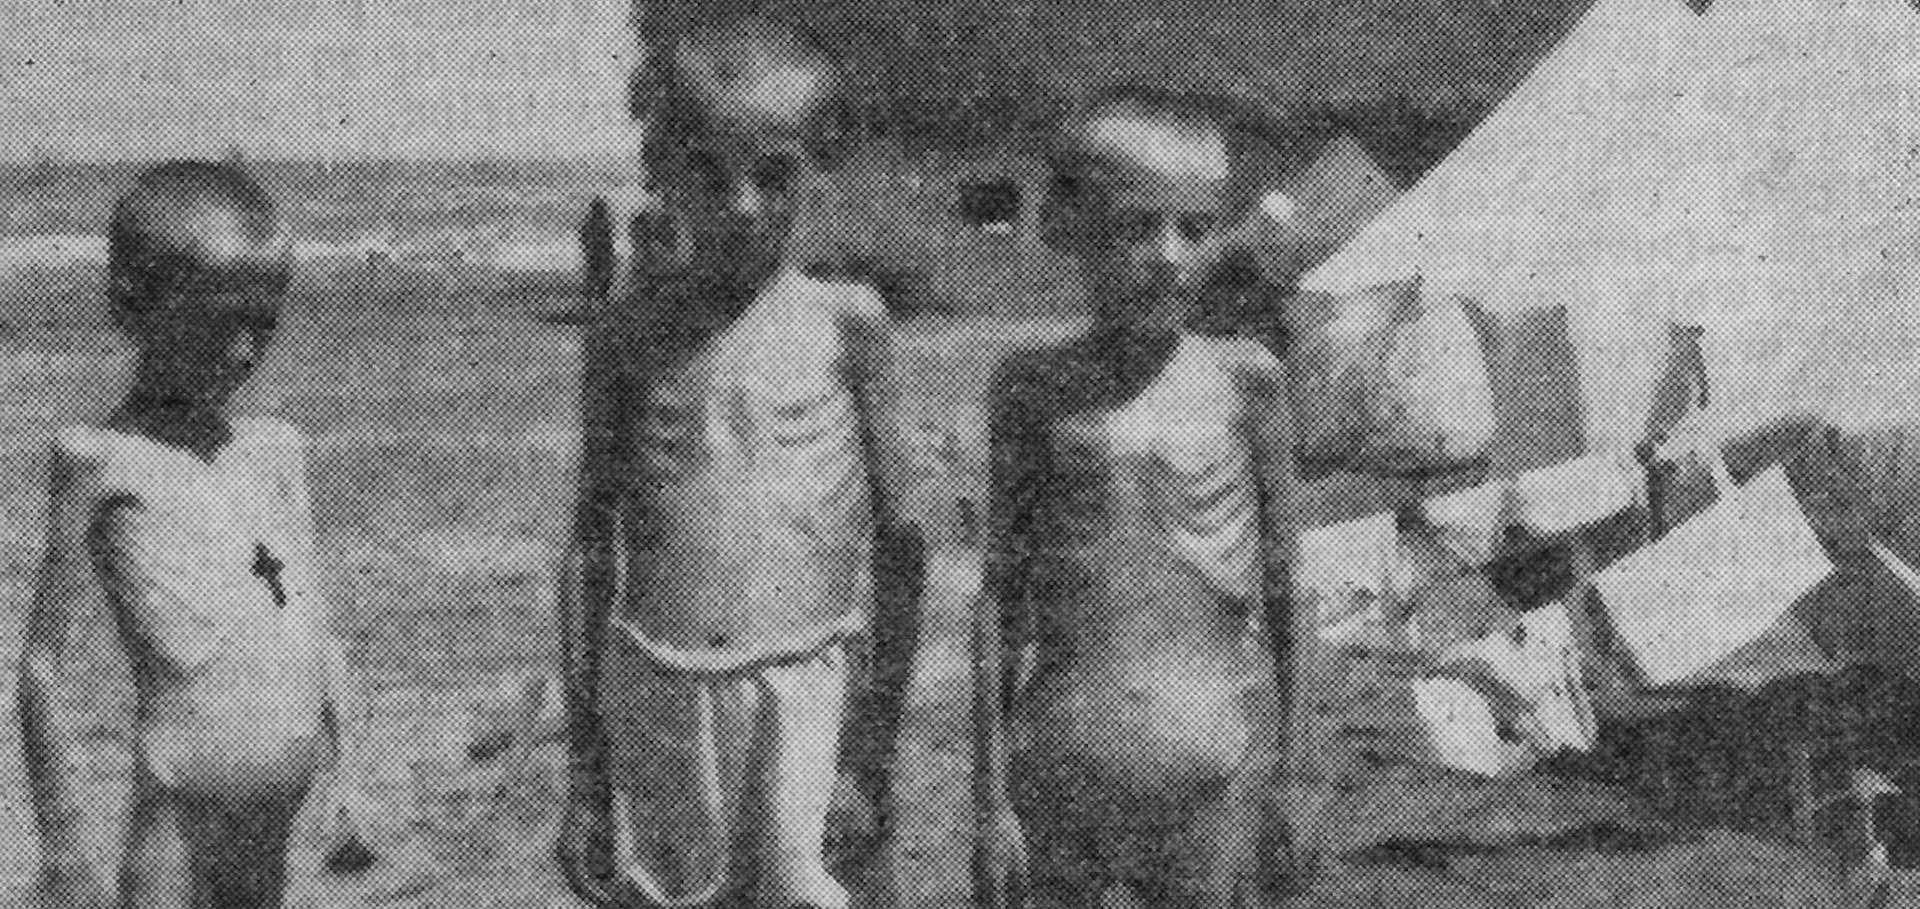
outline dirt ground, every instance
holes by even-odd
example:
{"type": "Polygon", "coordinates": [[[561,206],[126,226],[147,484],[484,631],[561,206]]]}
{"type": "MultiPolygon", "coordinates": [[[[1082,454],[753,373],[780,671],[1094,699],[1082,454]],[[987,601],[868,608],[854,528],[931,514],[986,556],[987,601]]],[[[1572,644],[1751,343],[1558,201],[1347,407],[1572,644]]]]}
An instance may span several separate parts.
{"type": "MultiPolygon", "coordinates": [[[[575,330],[533,319],[534,306],[496,307],[405,288],[330,308],[309,294],[261,383],[260,398],[310,431],[325,583],[355,661],[372,689],[379,751],[365,793],[383,808],[383,863],[357,879],[318,872],[311,835],[295,853],[295,907],[573,907],[546,853],[557,822],[561,755],[551,746],[522,768],[470,763],[463,752],[472,708],[505,680],[551,667],[554,654],[551,568],[568,511],[575,429],[575,330]]],[[[1787,846],[1778,773],[1759,752],[1661,763],[1679,778],[1677,804],[1661,810],[1647,794],[1645,740],[1613,740],[1608,757],[1513,781],[1481,781],[1405,767],[1381,767],[1335,808],[1335,862],[1297,905],[1316,907],[1817,907],[1834,905],[1837,877],[1823,854],[1787,846]]],[[[964,605],[978,577],[976,558],[960,544],[953,502],[979,481],[983,462],[978,399],[993,358],[1068,327],[984,321],[917,324],[907,357],[916,375],[919,444],[936,477],[914,499],[936,542],[927,624],[902,750],[902,830],[888,851],[893,893],[905,907],[959,906],[967,901],[964,605]]],[[[0,344],[0,498],[0,661],[0,697],[11,705],[20,618],[40,541],[42,458],[53,427],[97,415],[114,394],[125,351],[101,325],[27,327],[0,344]]],[[[17,747],[0,748],[0,905],[23,905],[35,852],[17,747]]],[[[113,797],[121,764],[105,729],[97,769],[102,797],[113,797]]],[[[117,686],[77,695],[123,704],[117,686]]]]}

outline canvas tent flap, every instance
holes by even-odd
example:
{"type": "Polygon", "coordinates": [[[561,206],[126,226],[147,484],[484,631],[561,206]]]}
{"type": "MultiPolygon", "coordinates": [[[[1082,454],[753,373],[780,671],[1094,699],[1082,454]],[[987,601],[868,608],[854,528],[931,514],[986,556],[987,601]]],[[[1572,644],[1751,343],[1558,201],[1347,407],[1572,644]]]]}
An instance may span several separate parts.
{"type": "Polygon", "coordinates": [[[1920,332],[1914,285],[1920,264],[1920,15],[1900,0],[1718,0],[1700,17],[1676,0],[1601,0],[1523,84],[1442,164],[1301,283],[1308,289],[1334,292],[1420,273],[1432,292],[1470,295],[1501,323],[1506,360],[1493,368],[1507,426],[1495,447],[1509,469],[1524,469],[1594,448],[1628,448],[1640,440],[1672,324],[1701,325],[1719,435],[1730,439],[1779,417],[1810,414],[1849,429],[1911,420],[1909,404],[1920,387],[1909,352],[1920,332]],[[1545,451],[1540,434],[1563,432],[1567,421],[1579,426],[1573,450],[1545,451]]]}
{"type": "Polygon", "coordinates": [[[1490,367],[1501,425],[1492,450],[1496,467],[1509,473],[1539,467],[1597,448],[1626,449],[1636,444],[1656,379],[1663,373],[1669,296],[1645,292],[1643,274],[1661,259],[1644,251],[1672,240],[1657,230],[1656,211],[1674,200],[1649,188],[1697,147],[1697,137],[1666,116],[1674,89],[1697,62],[1701,19],[1678,0],[1601,0],[1522,84],[1450,156],[1327,261],[1302,278],[1305,289],[1338,292],[1418,273],[1430,293],[1466,295],[1489,314],[1502,344],[1490,367]]]}
{"type": "Polygon", "coordinates": [[[1791,621],[1790,608],[1832,572],[1832,565],[1798,505],[1783,470],[1775,466],[1653,544],[1601,571],[1594,581],[1617,634],[1652,686],[1728,683],[1754,688],[1780,673],[1795,671],[1794,660],[1734,660],[1734,656],[1791,621]]]}
{"type": "Polygon", "coordinates": [[[1332,259],[1309,274],[1303,283],[1309,289],[1338,293],[1421,273],[1441,291],[1485,296],[1478,280],[1511,256],[1505,247],[1553,240],[1514,230],[1551,213],[1542,207],[1596,182],[1596,166],[1650,108],[1658,106],[1684,70],[1697,20],[1680,0],[1601,0],[1515,91],[1438,166],[1332,259]]]}
{"type": "Polygon", "coordinates": [[[1285,217],[1276,219],[1262,240],[1269,275],[1289,285],[1303,272],[1319,263],[1342,246],[1399,197],[1399,188],[1351,134],[1342,133],[1335,135],[1307,165],[1279,184],[1278,193],[1286,202],[1285,217]]]}

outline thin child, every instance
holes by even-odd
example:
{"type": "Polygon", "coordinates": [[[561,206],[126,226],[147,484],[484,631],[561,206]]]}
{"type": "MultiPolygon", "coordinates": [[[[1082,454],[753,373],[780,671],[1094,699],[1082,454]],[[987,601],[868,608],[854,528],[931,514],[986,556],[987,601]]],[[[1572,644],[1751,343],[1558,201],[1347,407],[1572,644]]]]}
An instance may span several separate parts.
{"type": "Polygon", "coordinates": [[[751,18],[692,31],[664,48],[637,84],[636,108],[652,114],[644,155],[672,224],[671,267],[635,293],[588,344],[577,599],[563,608],[572,771],[559,856],[575,891],[600,906],[754,905],[774,909],[845,909],[848,889],[823,864],[831,814],[853,818],[854,791],[881,811],[913,635],[912,598],[893,595],[918,566],[917,547],[897,517],[909,459],[901,447],[888,314],[872,289],[809,278],[792,248],[801,204],[832,157],[841,69],[819,44],[780,22],[751,18]]]}
{"type": "Polygon", "coordinates": [[[235,417],[229,403],[268,351],[290,280],[290,256],[269,197],[240,169],[227,165],[177,161],[148,169],[115,208],[110,229],[109,279],[112,314],[138,352],[132,387],[102,427],[69,427],[58,434],[52,456],[46,554],[30,607],[19,691],[23,743],[42,846],[46,905],[63,907],[270,909],[282,905],[289,826],[325,770],[343,759],[361,708],[314,577],[314,548],[302,434],[279,419],[235,417]],[[95,592],[103,592],[135,682],[134,779],[118,876],[101,865],[106,850],[88,839],[91,804],[83,800],[81,759],[86,718],[61,694],[78,681],[67,674],[95,609],[95,592]]]}
{"type": "MultiPolygon", "coordinates": [[[[1290,587],[1296,485],[1307,465],[1381,472],[1435,470],[1474,459],[1491,431],[1484,372],[1463,386],[1400,386],[1401,375],[1381,377],[1398,325],[1420,316],[1416,298],[1341,300],[1346,319],[1308,319],[1331,300],[1285,307],[1288,365],[1256,338],[1199,333],[1210,308],[1262,288],[1248,251],[1261,223],[1263,195],[1256,164],[1273,150],[1253,119],[1222,98],[1119,87],[1097,95],[1057,131],[1052,188],[1043,215],[1044,240],[1076,261],[1095,306],[1094,327],[1084,337],[1015,358],[1000,369],[989,403],[991,459],[990,540],[975,639],[983,685],[978,812],[993,819],[978,864],[981,905],[1098,906],[1109,887],[1126,887],[1148,907],[1259,906],[1288,876],[1272,864],[1312,818],[1273,811],[1266,798],[1284,747],[1300,748],[1297,669],[1311,624],[1294,608],[1290,587]]],[[[1401,347],[1410,364],[1437,352],[1401,347]]]]}

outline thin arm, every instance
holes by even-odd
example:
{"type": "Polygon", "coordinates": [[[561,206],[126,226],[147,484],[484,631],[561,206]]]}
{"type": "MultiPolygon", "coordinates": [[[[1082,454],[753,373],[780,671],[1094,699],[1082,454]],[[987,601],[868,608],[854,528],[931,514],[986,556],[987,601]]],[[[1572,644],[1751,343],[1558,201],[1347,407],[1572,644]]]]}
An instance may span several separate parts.
{"type": "Polygon", "coordinates": [[[90,848],[89,827],[101,819],[87,816],[90,803],[78,783],[88,776],[84,738],[92,716],[80,705],[89,700],[77,689],[98,675],[92,672],[68,673],[66,668],[90,655],[81,638],[89,627],[101,629],[104,598],[91,570],[85,539],[94,517],[94,500],[65,454],[56,453],[52,464],[46,550],[29,607],[18,689],[22,749],[36,823],[40,833],[49,905],[103,906],[112,876],[101,852],[90,848]]]}
{"type": "Polygon", "coordinates": [[[884,526],[900,523],[914,470],[907,432],[909,425],[889,317],[877,295],[863,288],[858,293],[844,322],[849,356],[849,380],[861,417],[862,440],[869,467],[876,520],[884,526]]]}
{"type": "Polygon", "coordinates": [[[1035,399],[1029,384],[1009,373],[996,382],[989,403],[989,489],[986,520],[986,544],[983,584],[983,608],[994,610],[993,626],[996,649],[991,658],[1004,664],[997,686],[1002,704],[1011,700],[1020,679],[1020,660],[1005,661],[1005,654],[1020,655],[1033,644],[1035,619],[1029,608],[1028,597],[1034,499],[1041,474],[1044,449],[1038,438],[1042,423],[1032,413],[1044,403],[1035,399]]]}
{"type": "Polygon", "coordinates": [[[907,442],[901,378],[894,354],[891,321],[878,296],[863,287],[856,292],[842,327],[848,352],[847,379],[855,401],[875,525],[873,529],[872,592],[867,619],[871,649],[863,692],[850,707],[851,722],[843,743],[843,757],[868,799],[878,806],[886,805],[897,741],[919,640],[920,602],[926,584],[925,538],[905,520],[905,503],[914,465],[907,442]]]}
{"type": "Polygon", "coordinates": [[[973,876],[978,909],[1002,909],[1014,899],[1007,890],[1014,849],[1007,776],[1007,734],[1003,717],[1018,689],[1020,661],[1007,656],[1024,650],[1032,638],[1027,592],[1030,548],[1031,501],[1038,472],[1033,460],[1042,450],[1035,442],[1036,421],[1029,411],[1039,405],[1017,370],[1005,370],[994,385],[988,400],[990,472],[983,586],[972,607],[970,643],[973,659],[972,693],[975,836],[973,876]]]}
{"type": "Polygon", "coordinates": [[[581,453],[578,468],[579,479],[569,555],[560,577],[558,602],[569,761],[573,773],[594,775],[601,759],[597,696],[604,629],[615,595],[618,520],[625,484],[627,441],[623,418],[630,389],[621,333],[616,323],[603,322],[583,334],[583,362],[581,378],[581,453]]]}
{"type": "Polygon", "coordinates": [[[1251,353],[1243,367],[1241,386],[1246,410],[1246,437],[1258,483],[1262,570],[1262,615],[1273,660],[1290,768],[1306,740],[1306,713],[1297,704],[1312,687],[1310,649],[1315,636],[1310,609],[1297,608],[1291,568],[1298,557],[1299,518],[1295,488],[1298,480],[1294,447],[1295,440],[1286,367],[1256,342],[1248,342],[1251,353]]]}
{"type": "Polygon", "coordinates": [[[316,579],[317,555],[304,438],[290,432],[280,469],[288,510],[286,533],[293,551],[287,554],[287,566],[306,590],[300,600],[306,610],[309,627],[324,655],[332,742],[340,762],[338,774],[343,781],[359,781],[359,762],[365,754],[369,723],[368,700],[357,673],[353,671],[329,604],[316,579]]]}

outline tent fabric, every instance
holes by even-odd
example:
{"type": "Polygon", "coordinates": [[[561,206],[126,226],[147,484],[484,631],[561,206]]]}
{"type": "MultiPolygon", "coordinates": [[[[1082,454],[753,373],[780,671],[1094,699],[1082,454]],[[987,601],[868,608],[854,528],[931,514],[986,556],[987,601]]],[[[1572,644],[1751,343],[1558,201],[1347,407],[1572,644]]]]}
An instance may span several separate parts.
{"type": "MultiPolygon", "coordinates": [[[[1920,365],[1912,355],[1920,329],[1920,14],[1901,0],[1718,0],[1700,17],[1677,0],[1600,0],[1586,18],[1450,157],[1332,258],[1301,280],[1308,289],[1337,293],[1419,274],[1433,292],[1469,295],[1501,326],[1492,368],[1498,414],[1497,467],[1520,470],[1594,450],[1624,450],[1639,442],[1667,394],[1661,383],[1704,372],[1714,435],[1760,450],[1755,468],[1786,458],[1790,478],[1841,572],[1795,607],[1831,656],[1912,666],[1912,657],[1875,652],[1874,643],[1913,625],[1911,594],[1895,590],[1859,544],[1831,533],[1825,500],[1850,503],[1870,519],[1913,494],[1902,478],[1919,469],[1920,365]],[[1857,460],[1761,431],[1781,424],[1819,426],[1845,451],[1862,447],[1888,463],[1856,476],[1827,476],[1857,460]]],[[[1905,559],[1920,557],[1920,536],[1899,522],[1875,520],[1870,534],[1905,559]]]]}
{"type": "Polygon", "coordinates": [[[1667,342],[1659,319],[1623,319],[1619,296],[1585,285],[1598,270],[1581,267],[1604,252],[1588,239],[1603,223],[1641,225],[1654,223],[1644,212],[1664,199],[1646,190],[1690,144],[1685,136],[1656,142],[1675,89],[1698,64],[1697,34],[1703,22],[1679,0],[1600,0],[1538,67],[1454,152],[1328,261],[1300,281],[1305,290],[1341,293],[1419,273],[1430,293],[1464,295],[1488,311],[1504,341],[1493,363],[1502,428],[1494,447],[1496,466],[1515,473],[1575,456],[1584,447],[1626,447],[1639,440],[1634,418],[1646,409],[1656,379],[1667,342]]]}
{"type": "Polygon", "coordinates": [[[1291,216],[1274,230],[1272,255],[1267,256],[1269,273],[1288,281],[1316,265],[1346,243],[1399,197],[1400,189],[1351,134],[1341,133],[1334,135],[1314,157],[1296,173],[1281,181],[1277,189],[1292,203],[1291,216]]]}
{"type": "Polygon", "coordinates": [[[1420,273],[1433,291],[1469,295],[1501,321],[1514,349],[1535,350],[1556,340],[1528,334],[1564,320],[1562,375],[1550,375],[1554,363],[1506,364],[1510,387],[1557,382],[1581,429],[1576,446],[1620,448],[1638,441],[1664,365],[1668,322],[1700,324],[1715,411],[1727,436],[1789,414],[1810,413],[1849,427],[1899,419],[1920,382],[1903,364],[1915,338],[1912,284],[1920,270],[1920,14],[1897,0],[1719,0],[1701,17],[1677,0],[1602,0],[1542,64],[1445,162],[1301,284],[1308,289],[1337,292],[1420,273]]]}

